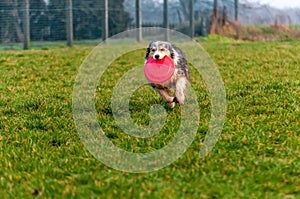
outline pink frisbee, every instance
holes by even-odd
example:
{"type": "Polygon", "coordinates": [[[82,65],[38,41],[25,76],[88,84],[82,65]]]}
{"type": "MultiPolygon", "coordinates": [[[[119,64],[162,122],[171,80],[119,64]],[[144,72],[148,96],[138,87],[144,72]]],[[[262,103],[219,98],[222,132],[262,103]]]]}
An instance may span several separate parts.
{"type": "Polygon", "coordinates": [[[154,83],[163,83],[167,81],[171,78],[174,73],[175,69],[173,60],[167,56],[166,55],[163,59],[157,60],[156,60],[152,58],[148,59],[144,67],[144,74],[146,78],[150,81],[154,83]]]}

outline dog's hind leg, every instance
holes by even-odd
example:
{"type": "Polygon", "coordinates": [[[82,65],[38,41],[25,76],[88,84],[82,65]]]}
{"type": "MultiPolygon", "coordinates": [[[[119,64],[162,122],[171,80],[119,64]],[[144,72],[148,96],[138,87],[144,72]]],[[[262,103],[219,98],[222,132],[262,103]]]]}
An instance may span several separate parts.
{"type": "Polygon", "coordinates": [[[186,77],[183,77],[179,78],[176,82],[175,91],[176,103],[177,101],[180,105],[184,105],[185,101],[185,95],[187,87],[188,81],[186,77]]]}

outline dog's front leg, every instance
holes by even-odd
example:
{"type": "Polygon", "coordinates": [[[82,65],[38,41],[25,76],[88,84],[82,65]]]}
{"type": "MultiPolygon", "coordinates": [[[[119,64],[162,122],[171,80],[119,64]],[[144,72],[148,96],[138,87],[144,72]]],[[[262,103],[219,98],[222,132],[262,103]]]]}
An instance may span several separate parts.
{"type": "Polygon", "coordinates": [[[162,88],[155,88],[156,91],[163,97],[165,101],[170,103],[173,102],[174,99],[175,98],[170,95],[170,90],[166,88],[160,89],[162,88]]]}

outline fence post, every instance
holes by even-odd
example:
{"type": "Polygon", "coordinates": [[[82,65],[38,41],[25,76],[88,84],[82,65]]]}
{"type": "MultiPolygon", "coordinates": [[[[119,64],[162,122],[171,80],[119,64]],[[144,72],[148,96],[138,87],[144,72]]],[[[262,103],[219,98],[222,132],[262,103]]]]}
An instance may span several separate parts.
{"type": "Polygon", "coordinates": [[[238,21],[238,0],[234,0],[235,6],[235,21],[238,21]]]}
{"type": "Polygon", "coordinates": [[[67,1],[66,4],[66,22],[67,38],[67,46],[71,47],[73,44],[73,11],[72,0],[65,0],[67,1]]]}
{"type": "Polygon", "coordinates": [[[217,20],[219,17],[219,12],[218,8],[219,10],[218,0],[214,0],[214,6],[213,4],[214,8],[213,11],[214,15],[216,18],[217,20]]]}
{"type": "Polygon", "coordinates": [[[195,29],[194,18],[194,0],[190,0],[189,4],[190,10],[189,8],[190,12],[190,18],[189,22],[190,20],[189,24],[190,22],[190,37],[193,38],[194,38],[195,29]]]}
{"type": "Polygon", "coordinates": [[[142,19],[141,0],[136,0],[136,22],[137,34],[137,38],[136,38],[139,43],[142,39],[142,19]]]}
{"type": "Polygon", "coordinates": [[[30,2],[29,0],[25,0],[25,8],[24,25],[24,34],[23,49],[25,50],[29,49],[30,37],[30,2]]]}
{"type": "Polygon", "coordinates": [[[166,30],[165,31],[165,41],[169,41],[169,24],[168,9],[168,0],[164,0],[164,19],[163,24],[165,25],[163,25],[166,30]]]}
{"type": "Polygon", "coordinates": [[[105,42],[106,41],[109,35],[109,18],[108,9],[109,11],[108,4],[108,0],[104,0],[104,25],[102,39],[105,42]]]}

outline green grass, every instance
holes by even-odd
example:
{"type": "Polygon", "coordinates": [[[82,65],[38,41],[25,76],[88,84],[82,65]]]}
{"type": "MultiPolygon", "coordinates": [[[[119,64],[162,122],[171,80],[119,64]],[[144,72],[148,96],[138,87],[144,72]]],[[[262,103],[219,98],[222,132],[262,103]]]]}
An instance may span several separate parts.
{"type": "MultiPolygon", "coordinates": [[[[300,146],[300,106],[300,67],[300,42],[244,43],[237,44],[204,42],[203,45],[217,64],[225,84],[227,95],[227,119],[220,139],[211,153],[203,159],[198,158],[200,142],[205,136],[210,115],[209,95],[201,76],[192,69],[193,88],[198,92],[199,105],[201,110],[201,119],[197,137],[183,157],[169,166],[156,172],[141,174],[131,174],[110,169],[94,158],[84,147],[77,134],[72,115],[72,92],[74,83],[80,64],[93,48],[91,47],[77,46],[73,48],[51,48],[47,50],[12,51],[1,51],[0,58],[0,198],[7,198],[299,198],[300,194],[300,146]]],[[[109,103],[112,90],[116,80],[143,57],[144,50],[128,54],[112,63],[110,69],[103,76],[96,93],[96,106],[99,122],[109,138],[118,146],[129,151],[146,152],[160,148],[168,143],[177,127],[179,107],[172,110],[163,102],[157,94],[147,87],[140,88],[132,98],[130,108],[134,122],[144,126],[149,120],[147,113],[151,104],[160,103],[165,106],[168,114],[168,122],[160,134],[150,139],[138,139],[130,137],[120,131],[113,120],[109,103]],[[115,78],[109,75],[113,73],[115,78]]]]}
{"type": "Polygon", "coordinates": [[[291,27],[292,28],[297,30],[300,29],[300,25],[298,24],[292,24],[291,27]]]}
{"type": "Polygon", "coordinates": [[[233,42],[240,43],[244,41],[237,40],[227,37],[226,37],[219,35],[215,34],[211,34],[206,37],[201,37],[196,39],[203,42],[214,42],[229,43],[235,43],[233,42]]]}
{"type": "MultiPolygon", "coordinates": [[[[54,47],[58,47],[63,48],[67,46],[67,42],[65,41],[31,41],[30,44],[30,49],[34,49],[34,50],[38,49],[42,49],[45,50],[50,49],[54,47]]],[[[20,43],[1,43],[0,48],[0,50],[22,50],[23,48],[23,43],[19,42],[20,43]]],[[[94,46],[99,44],[103,40],[97,39],[99,40],[78,40],[80,41],[75,40],[73,43],[74,45],[81,46],[94,46]]]]}

